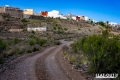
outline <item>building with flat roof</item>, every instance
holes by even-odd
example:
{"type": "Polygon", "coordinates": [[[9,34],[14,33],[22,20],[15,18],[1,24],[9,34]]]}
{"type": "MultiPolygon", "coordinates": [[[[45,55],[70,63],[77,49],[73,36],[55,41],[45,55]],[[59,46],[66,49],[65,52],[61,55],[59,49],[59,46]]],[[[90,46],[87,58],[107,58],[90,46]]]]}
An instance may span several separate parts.
{"type": "Polygon", "coordinates": [[[23,13],[25,14],[23,15],[33,15],[33,9],[24,9],[23,13]]]}
{"type": "Polygon", "coordinates": [[[80,20],[85,20],[85,16],[80,16],[80,20]]]}
{"type": "Polygon", "coordinates": [[[48,12],[48,17],[58,18],[59,16],[59,11],[55,10],[51,10],[53,11],[48,12]]]}
{"type": "Polygon", "coordinates": [[[10,14],[11,17],[18,18],[22,18],[23,16],[23,11],[19,9],[21,8],[10,7],[8,6],[0,6],[0,13],[5,13],[10,14]]]}
{"type": "Polygon", "coordinates": [[[27,28],[27,31],[31,31],[29,32],[34,31],[40,32],[43,31],[41,32],[48,31],[48,27],[46,26],[40,26],[36,27],[38,26],[32,27],[30,24],[27,28]]]}
{"type": "Polygon", "coordinates": [[[48,16],[48,12],[46,11],[41,11],[40,14],[40,16],[47,17],[48,16]]]}

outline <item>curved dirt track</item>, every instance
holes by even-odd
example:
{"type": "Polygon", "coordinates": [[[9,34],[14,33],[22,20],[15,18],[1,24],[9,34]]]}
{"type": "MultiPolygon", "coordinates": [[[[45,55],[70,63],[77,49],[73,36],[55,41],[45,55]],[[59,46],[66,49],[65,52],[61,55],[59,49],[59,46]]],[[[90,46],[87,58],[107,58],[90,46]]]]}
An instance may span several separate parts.
{"type": "Polygon", "coordinates": [[[62,58],[61,50],[63,45],[70,45],[71,42],[60,41],[64,44],[60,44],[62,45],[47,48],[44,50],[39,52],[33,53],[32,54],[23,56],[23,58],[21,59],[16,60],[11,63],[9,68],[7,68],[4,72],[0,74],[0,80],[86,80],[79,74],[81,73],[75,72],[77,71],[71,69],[71,67],[68,63],[64,63],[63,56],[62,58]]]}

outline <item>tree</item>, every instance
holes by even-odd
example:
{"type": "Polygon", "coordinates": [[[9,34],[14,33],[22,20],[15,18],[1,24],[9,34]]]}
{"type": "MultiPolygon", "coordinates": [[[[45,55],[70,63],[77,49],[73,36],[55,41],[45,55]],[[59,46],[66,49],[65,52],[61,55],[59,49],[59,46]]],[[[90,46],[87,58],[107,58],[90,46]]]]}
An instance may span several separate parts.
{"type": "Polygon", "coordinates": [[[97,23],[100,24],[98,25],[105,26],[105,23],[102,21],[101,21],[97,23]]]}

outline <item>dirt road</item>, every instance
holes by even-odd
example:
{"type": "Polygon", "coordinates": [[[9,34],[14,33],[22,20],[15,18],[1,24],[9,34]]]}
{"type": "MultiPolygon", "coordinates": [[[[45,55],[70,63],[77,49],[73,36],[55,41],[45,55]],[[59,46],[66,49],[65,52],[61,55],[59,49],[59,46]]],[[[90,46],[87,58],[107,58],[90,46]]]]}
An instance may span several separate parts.
{"type": "Polygon", "coordinates": [[[44,50],[37,52],[29,54],[22,56],[22,58],[17,59],[10,63],[9,67],[2,73],[0,73],[0,80],[86,80],[79,74],[81,73],[77,72],[73,69],[71,67],[67,62],[63,60],[63,56],[61,51],[62,47],[62,46],[67,45],[69,46],[71,42],[61,41],[62,43],[61,45],[47,48],[44,50]]]}

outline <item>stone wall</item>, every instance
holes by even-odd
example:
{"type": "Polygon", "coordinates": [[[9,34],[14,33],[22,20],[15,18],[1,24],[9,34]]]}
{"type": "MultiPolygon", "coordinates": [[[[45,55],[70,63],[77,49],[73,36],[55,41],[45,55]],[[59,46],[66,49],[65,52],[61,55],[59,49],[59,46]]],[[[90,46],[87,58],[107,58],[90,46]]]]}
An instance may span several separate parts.
{"type": "Polygon", "coordinates": [[[10,29],[17,29],[26,28],[27,26],[27,24],[24,24],[20,22],[16,21],[0,21],[0,31],[8,30],[7,31],[10,29]]]}
{"type": "Polygon", "coordinates": [[[0,16],[0,21],[4,21],[4,20],[1,14],[0,16]]]}
{"type": "Polygon", "coordinates": [[[0,7],[0,13],[4,13],[4,7],[0,7]]]}
{"type": "Polygon", "coordinates": [[[10,14],[12,18],[13,17],[18,18],[23,18],[23,11],[19,9],[13,8],[7,8],[6,7],[5,12],[10,14]]]}
{"type": "Polygon", "coordinates": [[[23,11],[18,8],[10,7],[0,7],[0,13],[6,13],[11,15],[11,17],[18,18],[23,18],[23,11]]]}

